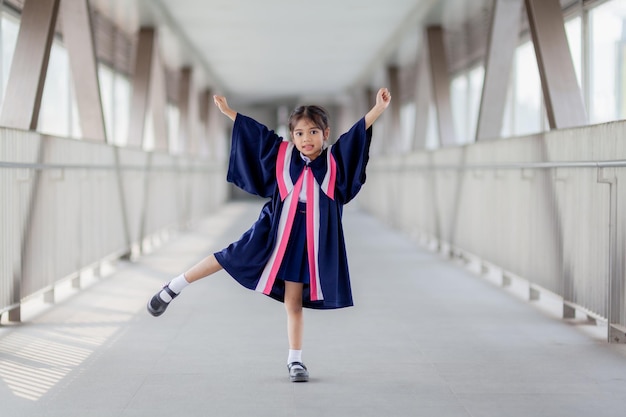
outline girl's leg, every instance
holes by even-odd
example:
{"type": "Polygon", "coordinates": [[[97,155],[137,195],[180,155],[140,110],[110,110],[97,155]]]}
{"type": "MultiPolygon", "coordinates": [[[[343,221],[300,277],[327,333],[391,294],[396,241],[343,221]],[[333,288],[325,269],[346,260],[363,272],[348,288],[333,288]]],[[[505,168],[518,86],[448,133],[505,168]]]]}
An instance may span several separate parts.
{"type": "Polygon", "coordinates": [[[285,298],[284,302],[287,314],[288,337],[290,350],[302,350],[303,328],[302,294],[303,284],[294,282],[285,281],[285,298]]]}
{"type": "Polygon", "coordinates": [[[221,270],[222,266],[218,262],[213,254],[208,256],[192,267],[187,271],[184,274],[186,281],[190,283],[213,274],[221,270]]]}
{"type": "Polygon", "coordinates": [[[208,256],[195,265],[186,272],[173,279],[167,284],[156,294],[152,297],[147,306],[149,313],[155,316],[163,314],[172,300],[188,285],[193,282],[210,275],[222,269],[222,267],[213,254],[208,256]]]}
{"type": "Polygon", "coordinates": [[[307,382],[309,377],[308,371],[302,363],[303,320],[302,297],[303,284],[293,282],[285,281],[285,299],[284,301],[287,314],[287,320],[289,347],[288,365],[291,382],[307,382]]]}

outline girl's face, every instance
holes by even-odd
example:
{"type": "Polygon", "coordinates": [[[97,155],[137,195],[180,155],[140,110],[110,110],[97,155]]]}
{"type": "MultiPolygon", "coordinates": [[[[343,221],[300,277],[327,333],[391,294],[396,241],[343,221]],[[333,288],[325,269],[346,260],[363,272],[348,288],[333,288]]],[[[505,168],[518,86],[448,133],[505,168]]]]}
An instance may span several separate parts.
{"type": "Polygon", "coordinates": [[[313,160],[322,153],[324,143],[328,138],[330,130],[329,128],[323,130],[318,127],[310,120],[306,118],[302,118],[296,123],[292,132],[291,133],[293,142],[298,150],[305,156],[312,160],[313,160]]]}

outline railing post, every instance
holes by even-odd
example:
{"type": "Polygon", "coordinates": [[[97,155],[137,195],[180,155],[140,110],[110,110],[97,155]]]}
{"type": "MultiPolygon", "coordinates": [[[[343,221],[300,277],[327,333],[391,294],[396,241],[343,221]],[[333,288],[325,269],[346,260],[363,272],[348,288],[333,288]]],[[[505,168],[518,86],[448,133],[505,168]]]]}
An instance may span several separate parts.
{"type": "Polygon", "coordinates": [[[21,307],[22,306],[18,305],[12,309],[8,311],[8,320],[12,322],[21,322],[21,307]]]}
{"type": "Polygon", "coordinates": [[[142,207],[140,211],[141,215],[140,222],[140,229],[138,239],[139,245],[139,249],[140,253],[144,253],[144,240],[146,236],[146,227],[148,211],[149,209],[151,177],[152,169],[153,156],[153,152],[148,152],[148,155],[146,163],[144,185],[144,194],[143,203],[142,207]]]}
{"type": "Polygon", "coordinates": [[[597,182],[609,185],[610,202],[609,207],[609,240],[608,263],[608,283],[607,287],[608,307],[607,311],[608,329],[608,333],[607,338],[609,343],[626,343],[626,328],[622,320],[622,313],[624,309],[624,299],[623,292],[624,288],[621,261],[617,253],[617,180],[616,175],[604,176],[604,168],[598,167],[597,182]]]}
{"type": "Polygon", "coordinates": [[[120,200],[124,234],[127,247],[127,253],[123,257],[128,259],[132,258],[132,240],[129,223],[129,219],[127,203],[124,186],[124,182],[122,173],[120,157],[120,150],[118,147],[114,147],[115,172],[120,200]]]}

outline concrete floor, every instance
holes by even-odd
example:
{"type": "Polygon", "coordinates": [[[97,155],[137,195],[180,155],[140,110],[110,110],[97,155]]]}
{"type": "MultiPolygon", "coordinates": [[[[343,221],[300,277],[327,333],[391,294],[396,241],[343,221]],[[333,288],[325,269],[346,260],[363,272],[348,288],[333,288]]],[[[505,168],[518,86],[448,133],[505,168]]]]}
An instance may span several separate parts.
{"type": "Polygon", "coordinates": [[[106,277],[95,280],[80,293],[67,289],[65,300],[43,310],[33,301],[25,309],[26,323],[0,326],[0,413],[1,417],[228,416],[341,416],[435,416],[440,417],[623,416],[626,411],[626,347],[606,344],[603,325],[588,325],[585,318],[568,321],[558,319],[559,304],[547,298],[533,304],[522,299],[523,288],[502,289],[489,280],[422,248],[354,206],[348,206],[344,218],[356,307],[333,311],[306,311],[304,360],[311,373],[310,383],[289,383],[286,365],[285,315],[282,305],[260,294],[243,289],[223,271],[186,289],[162,317],[154,318],[145,311],[145,303],[162,284],[208,254],[234,240],[256,219],[260,206],[255,203],[231,203],[198,224],[195,229],[177,236],[133,263],[118,262],[106,277]]]}

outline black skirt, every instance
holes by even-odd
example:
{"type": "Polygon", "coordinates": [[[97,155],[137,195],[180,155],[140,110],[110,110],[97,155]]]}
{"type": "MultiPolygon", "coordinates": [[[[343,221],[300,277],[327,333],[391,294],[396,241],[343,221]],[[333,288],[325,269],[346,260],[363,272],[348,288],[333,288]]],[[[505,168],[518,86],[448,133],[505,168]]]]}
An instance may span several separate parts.
{"type": "Polygon", "coordinates": [[[276,277],[281,280],[306,284],[310,284],[310,277],[307,256],[306,227],[306,203],[300,202],[299,201],[284,257],[276,277]]]}

